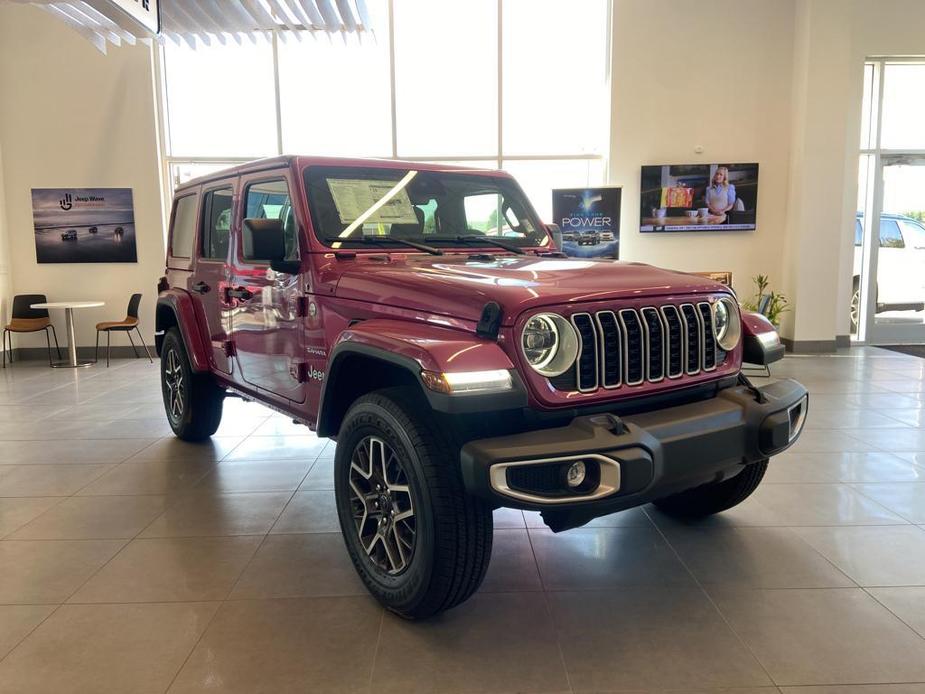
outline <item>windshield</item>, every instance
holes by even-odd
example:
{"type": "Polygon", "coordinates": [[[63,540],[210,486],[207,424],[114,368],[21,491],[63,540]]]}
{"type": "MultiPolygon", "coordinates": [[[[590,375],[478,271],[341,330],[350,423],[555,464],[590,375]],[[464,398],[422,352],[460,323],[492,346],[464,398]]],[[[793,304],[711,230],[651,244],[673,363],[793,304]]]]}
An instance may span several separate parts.
{"type": "Polygon", "coordinates": [[[304,174],[315,233],[321,242],[333,247],[354,246],[372,241],[384,244],[411,241],[436,246],[478,246],[478,236],[501,241],[516,247],[547,247],[550,240],[543,226],[539,223],[519,187],[510,178],[464,173],[424,171],[409,169],[366,169],[342,167],[309,167],[304,174]]]}

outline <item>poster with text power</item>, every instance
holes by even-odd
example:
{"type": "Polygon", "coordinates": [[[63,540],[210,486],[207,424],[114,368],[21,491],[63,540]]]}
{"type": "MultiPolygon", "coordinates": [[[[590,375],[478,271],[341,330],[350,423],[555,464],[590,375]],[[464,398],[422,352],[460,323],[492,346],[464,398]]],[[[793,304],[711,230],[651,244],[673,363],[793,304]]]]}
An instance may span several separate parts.
{"type": "Polygon", "coordinates": [[[707,231],[716,232],[755,231],[758,196],[758,175],[759,167],[757,163],[715,163],[706,164],[651,165],[642,167],[641,188],[640,231],[670,233],[707,231]]]}
{"type": "Polygon", "coordinates": [[[552,190],[553,214],[555,223],[560,227],[562,234],[562,250],[567,256],[591,258],[596,257],[619,258],[621,192],[621,187],[595,187],[590,188],[556,189],[552,190]]]}
{"type": "Polygon", "coordinates": [[[137,258],[132,188],[43,188],[32,190],[33,221],[37,263],[135,263],[137,258]]]}

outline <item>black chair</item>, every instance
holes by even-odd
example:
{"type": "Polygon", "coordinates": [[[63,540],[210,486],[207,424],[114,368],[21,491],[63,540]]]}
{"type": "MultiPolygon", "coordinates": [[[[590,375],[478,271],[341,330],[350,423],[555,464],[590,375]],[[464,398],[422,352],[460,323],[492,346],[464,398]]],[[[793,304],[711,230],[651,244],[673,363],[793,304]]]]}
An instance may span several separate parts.
{"type": "Polygon", "coordinates": [[[11,321],[3,328],[3,368],[5,368],[8,353],[10,363],[13,364],[12,339],[12,333],[29,333],[41,331],[45,332],[48,351],[49,364],[52,364],[51,345],[49,334],[49,328],[54,337],[55,345],[59,360],[61,355],[54,327],[51,322],[47,309],[31,309],[32,304],[48,302],[46,296],[41,294],[33,295],[18,295],[13,298],[11,321]]]}
{"type": "Polygon", "coordinates": [[[153,364],[153,360],[139,328],[138,312],[142,294],[136,293],[131,296],[128,306],[126,316],[122,321],[101,322],[96,325],[97,333],[96,337],[95,360],[98,361],[99,338],[100,332],[105,332],[107,336],[107,368],[110,364],[111,338],[111,332],[126,332],[136,358],[140,356],[131,335],[132,331],[136,331],[149,359],[153,364]]]}

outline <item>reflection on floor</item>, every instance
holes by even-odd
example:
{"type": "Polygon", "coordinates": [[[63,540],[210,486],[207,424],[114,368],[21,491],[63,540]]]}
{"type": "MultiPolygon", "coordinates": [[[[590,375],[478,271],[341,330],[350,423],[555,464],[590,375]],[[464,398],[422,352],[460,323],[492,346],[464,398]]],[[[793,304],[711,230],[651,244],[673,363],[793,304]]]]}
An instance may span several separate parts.
{"type": "Polygon", "coordinates": [[[648,506],[599,520],[588,527],[553,536],[532,513],[497,511],[493,562],[481,592],[463,606],[429,623],[412,624],[384,613],[364,592],[345,554],[337,528],[331,485],[333,445],[259,406],[230,399],[221,430],[212,443],[194,447],[172,439],[161,410],[156,368],[139,359],[74,373],[18,364],[0,375],[0,692],[328,692],[543,692],[745,688],[906,683],[895,687],[837,687],[804,692],[925,693],[925,661],[925,360],[875,349],[857,349],[832,357],[792,357],[774,369],[774,377],[793,375],[809,386],[812,400],[808,428],[795,450],[773,461],[766,483],[742,507],[700,524],[675,523],[648,506]]]}

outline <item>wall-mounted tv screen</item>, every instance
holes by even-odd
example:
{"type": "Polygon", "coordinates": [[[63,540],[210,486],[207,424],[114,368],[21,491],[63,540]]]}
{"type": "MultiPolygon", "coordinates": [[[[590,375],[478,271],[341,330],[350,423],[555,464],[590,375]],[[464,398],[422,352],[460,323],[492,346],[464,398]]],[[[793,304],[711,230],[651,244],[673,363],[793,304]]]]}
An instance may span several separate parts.
{"type": "Polygon", "coordinates": [[[719,163],[715,164],[656,165],[642,166],[640,232],[736,231],[750,231],[755,229],[758,192],[758,163],[719,163]]]}

